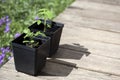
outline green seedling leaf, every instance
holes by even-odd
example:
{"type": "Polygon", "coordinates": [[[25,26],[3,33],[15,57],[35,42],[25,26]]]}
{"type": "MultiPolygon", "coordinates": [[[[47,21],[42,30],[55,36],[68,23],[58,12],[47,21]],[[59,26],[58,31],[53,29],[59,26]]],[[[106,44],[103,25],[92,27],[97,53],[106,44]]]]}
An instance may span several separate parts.
{"type": "Polygon", "coordinates": [[[38,25],[41,24],[41,20],[37,20],[37,23],[38,25]]]}
{"type": "Polygon", "coordinates": [[[53,13],[51,11],[47,11],[46,14],[48,18],[48,19],[52,19],[53,17],[53,13]]]}
{"type": "Polygon", "coordinates": [[[33,35],[37,36],[41,33],[39,32],[37,32],[33,35]]]}
{"type": "Polygon", "coordinates": [[[28,33],[31,31],[28,29],[24,29],[24,31],[23,32],[27,34],[28,33]]]}
{"type": "Polygon", "coordinates": [[[43,33],[40,33],[41,36],[45,37],[47,36],[43,33]]]}
{"type": "Polygon", "coordinates": [[[51,28],[51,25],[47,24],[47,27],[50,28],[51,28]]]}
{"type": "Polygon", "coordinates": [[[24,39],[23,43],[29,43],[29,41],[25,40],[24,39]]]}
{"type": "Polygon", "coordinates": [[[37,42],[32,45],[35,46],[36,46],[40,43],[38,42],[37,42]]]}
{"type": "Polygon", "coordinates": [[[28,37],[27,33],[24,37],[24,40],[27,36],[28,37]]]}
{"type": "MultiPolygon", "coordinates": [[[[50,20],[54,17],[52,11],[51,11],[47,9],[41,9],[38,11],[38,15],[41,17],[43,17],[44,21],[44,26],[45,26],[43,31],[46,32],[47,27],[50,28],[52,27],[45,22],[48,20],[50,20]]],[[[39,22],[38,21],[38,23],[39,23],[39,22]]]]}
{"type": "Polygon", "coordinates": [[[34,40],[29,41],[32,43],[34,43],[34,40]]]}
{"type": "Polygon", "coordinates": [[[36,32],[35,36],[41,35],[41,36],[45,37],[47,36],[43,33],[39,31],[40,32],[36,32]]]}

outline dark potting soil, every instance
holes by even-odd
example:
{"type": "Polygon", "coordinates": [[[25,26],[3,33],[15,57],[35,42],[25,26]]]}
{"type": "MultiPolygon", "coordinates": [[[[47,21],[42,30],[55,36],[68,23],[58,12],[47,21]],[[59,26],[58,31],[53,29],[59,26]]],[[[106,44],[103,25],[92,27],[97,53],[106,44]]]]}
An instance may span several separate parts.
{"type": "MultiPolygon", "coordinates": [[[[14,40],[14,42],[19,44],[28,46],[30,44],[27,44],[23,43],[24,38],[25,34],[22,34],[21,36],[14,40]]],[[[41,45],[43,43],[42,40],[38,39],[33,39],[37,42],[39,42],[39,44],[38,45],[33,47],[34,48],[38,48],[40,44],[41,45]]],[[[29,40],[29,38],[24,39],[27,40],[29,40]]]]}

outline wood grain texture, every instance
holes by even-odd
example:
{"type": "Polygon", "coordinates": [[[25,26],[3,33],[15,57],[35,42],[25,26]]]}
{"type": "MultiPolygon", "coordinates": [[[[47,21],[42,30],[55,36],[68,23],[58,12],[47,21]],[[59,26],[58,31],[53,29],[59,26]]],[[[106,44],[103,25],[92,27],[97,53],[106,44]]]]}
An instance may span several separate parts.
{"type": "Polygon", "coordinates": [[[102,56],[92,54],[88,53],[78,52],[71,50],[63,49],[59,49],[58,53],[56,54],[54,58],[68,62],[73,63],[75,63],[77,67],[88,69],[96,71],[103,72],[111,74],[118,75],[120,76],[119,69],[120,71],[120,60],[115,59],[102,56]]]}
{"type": "Polygon", "coordinates": [[[96,41],[101,42],[112,44],[120,45],[120,34],[113,33],[99,30],[96,30],[88,28],[78,27],[82,25],[76,24],[75,24],[73,29],[72,25],[73,27],[72,23],[68,24],[69,23],[65,23],[67,26],[65,27],[63,32],[66,32],[64,33],[66,34],[63,33],[63,37],[67,37],[68,36],[72,38],[78,38],[83,39],[96,41]],[[66,27],[68,26],[68,28],[66,27]]]}
{"type": "MultiPolygon", "coordinates": [[[[109,16],[109,12],[105,14],[107,15],[105,16],[101,15],[104,13],[102,11],[98,12],[98,15],[95,11],[95,14],[92,10],[92,14],[90,9],[90,12],[86,12],[84,13],[83,11],[83,13],[78,9],[77,9],[75,14],[71,9],[67,9],[65,13],[64,11],[65,15],[61,16],[63,15],[61,15],[58,17],[59,21],[64,21],[66,25],[68,21],[69,22],[71,23],[70,26],[72,23],[73,22],[75,27],[79,26],[80,27],[89,28],[93,29],[106,31],[110,32],[119,33],[120,35],[120,29],[119,25],[120,25],[119,21],[111,21],[114,20],[112,18],[113,17],[117,20],[118,20],[120,16],[117,16],[116,14],[110,15],[109,16]],[[90,14],[91,12],[91,15],[95,16],[93,17],[88,17],[88,15],[86,16],[84,16],[85,14],[90,14]],[[111,18],[113,20],[105,20],[108,18],[111,18]],[[107,18],[105,19],[99,19],[103,17],[104,18],[106,17],[107,18]],[[101,14],[100,15],[102,16],[99,16],[99,14],[100,12],[101,14]],[[72,17],[73,21],[71,20],[72,17]],[[69,17],[70,15],[71,17],[71,18],[69,17]],[[63,18],[60,18],[61,17],[63,18]]],[[[119,15],[119,12],[118,14],[119,15]]]]}
{"type": "Polygon", "coordinates": [[[87,53],[90,53],[95,55],[102,56],[110,58],[118,59],[119,61],[120,57],[120,53],[119,55],[120,47],[119,45],[117,45],[111,44],[99,42],[97,41],[89,40],[78,38],[79,39],[74,38],[76,39],[72,39],[72,37],[65,37],[67,38],[63,38],[61,41],[60,46],[62,48],[69,49],[74,51],[78,51],[79,53],[79,51],[87,53]]]}
{"type": "Polygon", "coordinates": [[[0,80],[120,80],[120,29],[120,4],[119,6],[120,2],[119,0],[77,0],[69,7],[55,19],[54,20],[65,24],[61,38],[59,50],[58,50],[56,56],[55,54],[52,58],[48,58],[47,61],[46,65],[42,71],[42,72],[38,74],[39,75],[35,77],[19,72],[17,72],[14,67],[14,60],[12,59],[0,69],[0,80]]]}
{"type": "Polygon", "coordinates": [[[107,4],[112,5],[116,5],[120,6],[120,0],[84,0],[82,1],[87,1],[99,3],[107,4]]]}
{"type": "MultiPolygon", "coordinates": [[[[108,74],[102,73],[97,72],[83,69],[75,68],[67,66],[64,64],[60,64],[58,60],[57,64],[56,62],[51,62],[53,61],[49,59],[47,62],[46,66],[43,70],[42,74],[39,74],[39,75],[35,77],[28,75],[25,74],[20,72],[15,71],[14,67],[13,63],[14,64],[13,58],[12,60],[11,60],[6,64],[8,65],[4,65],[4,68],[3,66],[1,70],[0,68],[0,80],[57,80],[55,79],[60,80],[89,80],[87,79],[92,80],[99,80],[97,79],[106,80],[119,80],[120,78],[120,77],[108,74]],[[70,74],[68,75],[64,74],[67,73],[66,72],[70,74]],[[10,67],[10,68],[7,67],[11,66],[10,67]]],[[[66,62],[67,64],[71,64],[67,62],[66,62]]],[[[60,62],[62,62],[65,63],[62,61],[60,62]]]]}
{"type": "Polygon", "coordinates": [[[115,6],[100,4],[91,2],[87,2],[83,0],[78,0],[74,3],[65,11],[64,12],[62,16],[58,16],[59,22],[60,20],[62,21],[69,22],[67,21],[71,22],[71,21],[77,24],[81,24],[81,27],[85,27],[90,28],[103,30],[107,31],[116,32],[120,33],[120,29],[119,25],[120,25],[119,21],[120,15],[119,16],[120,11],[120,7],[119,6],[115,6]],[[75,20],[72,21],[71,18],[75,20]]]}

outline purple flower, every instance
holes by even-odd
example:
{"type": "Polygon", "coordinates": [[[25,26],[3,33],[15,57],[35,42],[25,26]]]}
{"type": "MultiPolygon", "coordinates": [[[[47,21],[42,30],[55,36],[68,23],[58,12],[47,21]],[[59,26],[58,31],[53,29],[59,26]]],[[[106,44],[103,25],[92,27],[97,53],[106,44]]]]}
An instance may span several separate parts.
{"type": "Polygon", "coordinates": [[[6,25],[4,32],[5,33],[9,32],[10,30],[10,29],[9,25],[6,25]]]}
{"type": "Polygon", "coordinates": [[[0,26],[1,26],[6,23],[6,27],[4,31],[6,33],[10,31],[10,26],[11,22],[9,18],[9,16],[7,16],[0,19],[0,26]]]}
{"type": "Polygon", "coordinates": [[[4,32],[5,33],[9,32],[10,31],[10,27],[11,21],[9,20],[9,16],[6,16],[5,18],[6,26],[4,32]]]}
{"type": "Polygon", "coordinates": [[[6,16],[6,19],[10,18],[8,17],[10,16],[6,16]]]}
{"type": "Polygon", "coordinates": [[[3,57],[0,61],[0,63],[1,65],[4,61],[3,57]]]}
{"type": "Polygon", "coordinates": [[[5,48],[2,48],[0,49],[2,53],[5,53],[5,48]]]}
{"type": "Polygon", "coordinates": [[[16,33],[14,36],[14,38],[16,38],[20,36],[21,34],[20,33],[16,33]]]}
{"type": "Polygon", "coordinates": [[[6,52],[11,52],[10,47],[7,47],[5,48],[6,52]]]}
{"type": "Polygon", "coordinates": [[[38,20],[41,19],[37,16],[36,15],[35,20],[38,20]]]}
{"type": "Polygon", "coordinates": [[[2,56],[0,54],[0,62],[2,60],[2,56]]]}
{"type": "Polygon", "coordinates": [[[0,52],[1,51],[5,48],[1,47],[3,48],[0,48],[0,52]]]}
{"type": "Polygon", "coordinates": [[[0,64],[4,63],[3,62],[3,60],[0,60],[0,64]]]}
{"type": "Polygon", "coordinates": [[[4,54],[8,52],[11,52],[10,48],[8,47],[4,48],[0,48],[0,49],[2,53],[2,57],[3,55],[4,54]]]}
{"type": "Polygon", "coordinates": [[[2,56],[3,59],[5,56],[5,54],[0,55],[2,56]]]}
{"type": "MultiPolygon", "coordinates": [[[[0,51],[3,53],[0,55],[0,63],[1,65],[4,61],[5,55],[9,54],[11,51],[10,47],[6,47],[4,48],[3,46],[1,49],[0,47],[0,51]]],[[[9,56],[8,59],[9,60],[13,57],[11,56],[9,56]]]]}
{"type": "Polygon", "coordinates": [[[0,19],[0,26],[6,22],[4,17],[0,19]]]}
{"type": "Polygon", "coordinates": [[[2,64],[4,60],[5,54],[1,54],[0,57],[0,64],[2,64]]]}
{"type": "Polygon", "coordinates": [[[5,19],[6,23],[10,23],[10,21],[9,16],[6,16],[5,19]]]}

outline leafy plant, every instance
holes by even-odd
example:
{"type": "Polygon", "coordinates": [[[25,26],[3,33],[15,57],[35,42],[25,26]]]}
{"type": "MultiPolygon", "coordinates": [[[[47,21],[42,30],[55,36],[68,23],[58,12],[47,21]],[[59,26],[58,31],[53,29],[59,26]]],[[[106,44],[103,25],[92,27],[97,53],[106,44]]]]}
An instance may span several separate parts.
{"type": "Polygon", "coordinates": [[[47,36],[43,33],[39,31],[39,32],[34,33],[29,30],[30,29],[25,29],[24,32],[26,35],[25,34],[24,39],[23,43],[24,43],[30,47],[34,47],[38,46],[39,42],[35,41],[35,39],[34,38],[40,35],[44,37],[45,37],[47,36]],[[28,38],[28,39],[27,40],[27,38],[28,38]]]}
{"type": "MultiPolygon", "coordinates": [[[[41,8],[46,8],[50,10],[51,11],[52,11],[54,17],[55,17],[64,10],[67,6],[71,4],[74,0],[0,0],[0,19],[1,17],[0,22],[0,63],[4,63],[6,60],[10,59],[12,51],[11,51],[10,47],[10,43],[13,39],[18,37],[23,31],[26,27],[27,26],[28,26],[33,22],[35,17],[36,17],[37,11],[41,8]],[[9,16],[6,16],[7,15],[9,16]],[[6,17],[3,17],[4,16],[6,17]],[[6,21],[7,20],[9,21],[6,21]],[[8,52],[9,51],[11,52],[8,52]]],[[[45,27],[50,27],[49,25],[45,27]]],[[[43,30],[46,31],[46,29],[43,30]]],[[[44,24],[46,24],[45,22],[44,24]]]]}
{"type": "MultiPolygon", "coordinates": [[[[38,15],[45,21],[43,21],[44,25],[44,29],[43,32],[46,32],[46,28],[51,28],[51,25],[46,23],[48,21],[46,20],[51,20],[53,18],[53,14],[50,10],[46,9],[41,9],[38,11],[38,15]]],[[[41,22],[41,20],[38,19],[37,22],[38,26],[41,22]]]]}
{"type": "Polygon", "coordinates": [[[11,19],[10,21],[9,16],[7,16],[0,19],[0,33],[1,31],[0,36],[0,65],[7,61],[9,58],[10,60],[11,55],[12,57],[10,46],[10,41],[12,41],[13,37],[13,35],[10,29],[11,19]]]}

